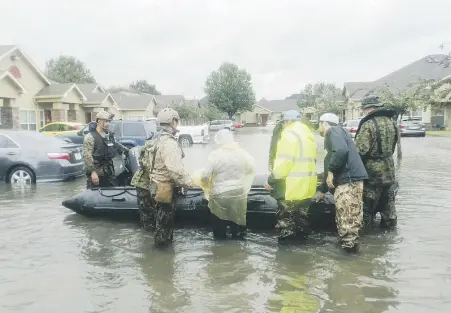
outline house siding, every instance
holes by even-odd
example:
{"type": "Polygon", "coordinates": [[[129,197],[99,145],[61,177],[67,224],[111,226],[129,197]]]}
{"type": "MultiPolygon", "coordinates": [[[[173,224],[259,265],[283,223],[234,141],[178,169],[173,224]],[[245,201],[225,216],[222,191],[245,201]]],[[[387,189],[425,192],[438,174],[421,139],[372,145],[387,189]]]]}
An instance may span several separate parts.
{"type": "Polygon", "coordinates": [[[20,97],[20,95],[17,88],[15,86],[13,82],[7,77],[6,77],[0,80],[0,89],[1,93],[0,96],[7,98],[16,98],[20,97]]]}
{"type": "Polygon", "coordinates": [[[72,90],[67,93],[67,95],[61,100],[65,103],[82,103],[83,100],[81,96],[76,90],[74,87],[72,90]]]}
{"type": "Polygon", "coordinates": [[[0,62],[0,70],[4,70],[8,71],[12,66],[16,66],[20,72],[21,76],[22,77],[16,78],[24,87],[27,91],[27,93],[23,94],[15,100],[14,106],[18,107],[22,109],[31,109],[36,110],[36,106],[33,99],[35,95],[44,87],[48,85],[34,70],[25,60],[25,57],[18,51],[14,53],[20,54],[20,60],[11,61],[10,55],[5,56],[0,62]]]}

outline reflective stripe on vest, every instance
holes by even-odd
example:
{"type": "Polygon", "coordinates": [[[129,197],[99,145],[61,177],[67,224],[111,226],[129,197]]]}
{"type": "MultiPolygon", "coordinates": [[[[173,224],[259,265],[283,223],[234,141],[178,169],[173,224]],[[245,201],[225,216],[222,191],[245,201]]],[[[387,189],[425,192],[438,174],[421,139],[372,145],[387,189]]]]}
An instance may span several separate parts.
{"type": "MultiPolygon", "coordinates": [[[[296,138],[299,145],[299,156],[296,157],[288,154],[281,154],[277,155],[277,159],[278,158],[286,160],[291,161],[294,163],[309,163],[311,162],[316,163],[316,159],[312,157],[306,157],[302,156],[303,152],[303,144],[302,139],[295,131],[291,130],[288,132],[293,135],[296,138]]],[[[315,176],[317,175],[317,173],[308,171],[309,172],[292,172],[286,177],[289,178],[297,178],[315,176]]]]}

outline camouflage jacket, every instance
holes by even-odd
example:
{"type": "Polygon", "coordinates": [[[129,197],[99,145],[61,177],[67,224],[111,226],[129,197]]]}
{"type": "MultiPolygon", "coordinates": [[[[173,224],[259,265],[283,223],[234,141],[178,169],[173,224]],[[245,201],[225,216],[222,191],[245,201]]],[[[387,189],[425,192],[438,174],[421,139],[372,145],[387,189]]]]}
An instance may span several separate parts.
{"type": "Polygon", "coordinates": [[[184,186],[191,184],[192,181],[190,176],[185,169],[182,160],[184,156],[182,149],[176,138],[168,132],[162,131],[159,137],[150,145],[146,148],[146,152],[143,154],[142,167],[147,170],[150,181],[159,182],[171,182],[175,185],[184,186]]]}
{"type": "Polygon", "coordinates": [[[395,113],[392,109],[379,109],[365,116],[360,122],[355,138],[355,144],[365,166],[369,178],[367,183],[376,186],[386,186],[395,183],[395,169],[393,155],[399,135],[397,127],[392,118],[395,113]]]}
{"type": "Polygon", "coordinates": [[[132,186],[148,190],[150,187],[150,176],[149,178],[150,169],[145,166],[144,160],[150,158],[149,153],[155,144],[157,140],[155,139],[146,141],[144,147],[141,149],[139,159],[139,169],[135,173],[132,179],[131,184],[132,186]]]}
{"type": "MultiPolygon", "coordinates": [[[[88,174],[94,171],[100,176],[109,175],[107,167],[112,165],[105,164],[101,164],[95,161],[93,157],[93,153],[95,144],[94,136],[89,132],[84,138],[83,147],[83,154],[85,170],[88,174]]],[[[115,148],[120,152],[126,152],[130,150],[118,142],[114,141],[115,148]]]]}

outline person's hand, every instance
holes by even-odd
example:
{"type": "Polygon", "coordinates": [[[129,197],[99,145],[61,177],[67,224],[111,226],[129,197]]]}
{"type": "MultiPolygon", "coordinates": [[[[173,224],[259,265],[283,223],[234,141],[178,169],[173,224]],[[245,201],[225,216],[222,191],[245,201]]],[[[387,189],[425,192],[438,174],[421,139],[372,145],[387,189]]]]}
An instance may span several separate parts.
{"type": "Polygon", "coordinates": [[[271,191],[273,189],[267,182],[266,184],[265,182],[264,187],[267,191],[271,191]]]}
{"type": "Polygon", "coordinates": [[[318,200],[323,200],[325,197],[325,193],[321,192],[319,192],[317,196],[317,200],[320,201],[318,200]]]}
{"type": "Polygon", "coordinates": [[[333,182],[334,176],[332,172],[328,172],[328,175],[326,181],[327,186],[332,189],[335,188],[333,184],[333,182]]]}
{"type": "Polygon", "coordinates": [[[91,173],[91,180],[94,185],[97,185],[99,183],[99,179],[97,174],[95,171],[91,173]]]}

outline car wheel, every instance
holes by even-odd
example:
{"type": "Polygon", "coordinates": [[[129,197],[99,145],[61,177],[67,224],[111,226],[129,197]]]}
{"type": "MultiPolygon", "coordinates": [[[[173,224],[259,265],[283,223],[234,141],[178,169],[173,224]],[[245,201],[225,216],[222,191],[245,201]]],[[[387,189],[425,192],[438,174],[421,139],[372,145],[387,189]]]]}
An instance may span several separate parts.
{"type": "Polygon", "coordinates": [[[183,146],[188,146],[192,144],[193,142],[192,143],[192,138],[190,136],[186,136],[187,135],[183,136],[180,136],[179,139],[179,143],[183,146]]]}
{"type": "Polygon", "coordinates": [[[8,182],[13,185],[30,185],[34,183],[35,183],[35,176],[33,172],[28,168],[23,166],[20,166],[13,168],[8,176],[8,182]]]}

